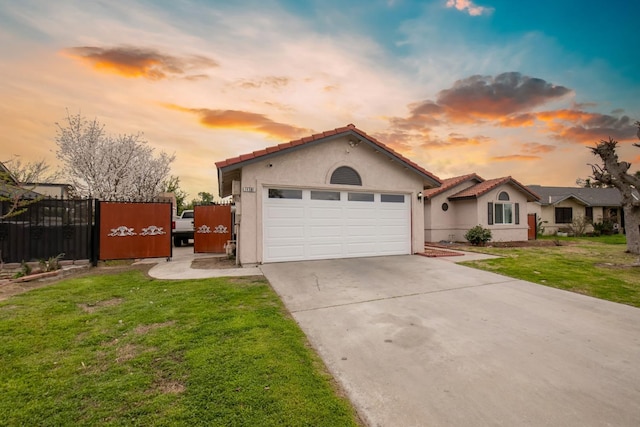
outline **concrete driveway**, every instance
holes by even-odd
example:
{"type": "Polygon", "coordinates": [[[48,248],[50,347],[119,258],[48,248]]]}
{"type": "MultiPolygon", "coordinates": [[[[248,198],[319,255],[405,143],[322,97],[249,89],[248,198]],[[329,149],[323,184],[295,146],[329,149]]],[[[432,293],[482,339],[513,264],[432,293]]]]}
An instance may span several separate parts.
{"type": "Polygon", "coordinates": [[[366,421],[373,426],[640,426],[640,309],[612,303],[464,267],[448,261],[417,256],[388,257],[266,264],[261,269],[366,421]]]}

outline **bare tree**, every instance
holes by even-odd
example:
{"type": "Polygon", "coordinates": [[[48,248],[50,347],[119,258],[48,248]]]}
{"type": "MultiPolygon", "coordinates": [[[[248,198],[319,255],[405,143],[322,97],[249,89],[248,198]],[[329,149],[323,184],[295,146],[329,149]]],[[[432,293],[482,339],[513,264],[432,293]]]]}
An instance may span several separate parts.
{"type": "Polygon", "coordinates": [[[61,171],[52,169],[50,165],[46,163],[44,159],[32,162],[23,162],[18,156],[14,156],[14,158],[3,162],[6,168],[16,181],[22,184],[49,183],[54,183],[60,179],[62,175],[61,171]]]}
{"type": "Polygon", "coordinates": [[[25,211],[27,206],[33,203],[39,199],[38,195],[18,181],[12,172],[0,161],[0,220],[21,214],[25,211]]]}
{"type": "Polygon", "coordinates": [[[64,171],[80,196],[94,197],[104,200],[131,199],[140,200],[155,198],[163,189],[163,183],[169,175],[170,165],[176,157],[162,152],[155,157],[153,150],[142,137],[142,134],[113,136],[105,133],[104,126],[95,119],[89,122],[79,114],[75,115],[67,115],[64,125],[56,124],[58,128],[55,141],[58,147],[56,155],[64,164],[64,171]]]}
{"type": "MultiPolygon", "coordinates": [[[[621,192],[625,223],[625,231],[627,243],[627,251],[636,254],[640,254],[640,194],[637,189],[640,189],[640,178],[635,174],[628,173],[631,164],[623,161],[619,161],[616,149],[618,142],[610,138],[608,141],[602,140],[594,147],[590,148],[593,154],[601,158],[603,165],[591,165],[594,179],[603,184],[617,188],[621,192]]],[[[638,135],[640,139],[640,121],[635,123],[639,130],[638,135]]],[[[637,143],[633,146],[640,147],[637,143]]]]}

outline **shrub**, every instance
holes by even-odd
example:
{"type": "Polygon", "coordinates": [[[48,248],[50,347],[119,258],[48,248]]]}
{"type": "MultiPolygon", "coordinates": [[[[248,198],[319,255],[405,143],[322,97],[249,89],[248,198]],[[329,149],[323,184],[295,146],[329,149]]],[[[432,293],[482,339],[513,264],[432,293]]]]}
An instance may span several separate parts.
{"type": "Polygon", "coordinates": [[[583,236],[586,232],[587,227],[591,224],[591,221],[587,218],[583,216],[575,217],[572,222],[569,226],[570,234],[577,237],[583,236]]]}
{"type": "Polygon", "coordinates": [[[483,245],[490,241],[492,237],[491,231],[482,227],[481,225],[477,225],[469,230],[467,232],[464,236],[472,245],[483,245]]]}
{"type": "Polygon", "coordinates": [[[597,222],[593,224],[594,229],[594,233],[596,236],[605,235],[612,235],[614,232],[614,226],[613,222],[607,219],[605,219],[601,222],[597,222]]]}

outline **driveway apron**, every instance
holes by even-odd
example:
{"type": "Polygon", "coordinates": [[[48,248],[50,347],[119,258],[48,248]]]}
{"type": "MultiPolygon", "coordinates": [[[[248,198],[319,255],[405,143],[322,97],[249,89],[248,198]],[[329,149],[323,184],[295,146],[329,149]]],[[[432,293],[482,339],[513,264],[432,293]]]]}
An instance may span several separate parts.
{"type": "Polygon", "coordinates": [[[265,264],[260,268],[367,423],[376,426],[640,426],[640,309],[613,303],[465,267],[447,261],[416,256],[384,257],[265,264]]]}

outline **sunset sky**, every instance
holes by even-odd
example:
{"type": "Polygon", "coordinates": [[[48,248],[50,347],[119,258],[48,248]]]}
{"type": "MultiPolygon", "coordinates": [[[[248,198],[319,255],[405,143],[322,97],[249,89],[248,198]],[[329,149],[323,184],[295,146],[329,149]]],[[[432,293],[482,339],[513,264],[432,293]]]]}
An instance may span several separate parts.
{"type": "Polygon", "coordinates": [[[216,1],[208,0],[88,1],[0,0],[0,162],[19,156],[23,162],[44,159],[56,165],[55,123],[63,121],[68,111],[100,120],[111,134],[144,132],[145,139],[157,150],[177,155],[172,170],[192,199],[201,191],[218,194],[214,162],[352,123],[443,179],[474,172],[487,179],[510,175],[524,184],[574,186],[576,178],[589,176],[594,158],[586,148],[609,136],[621,142],[620,155],[640,170],[640,150],[630,144],[638,141],[633,123],[640,118],[640,2],[628,0],[521,0],[432,0],[308,1],[298,0],[216,1]]]}

